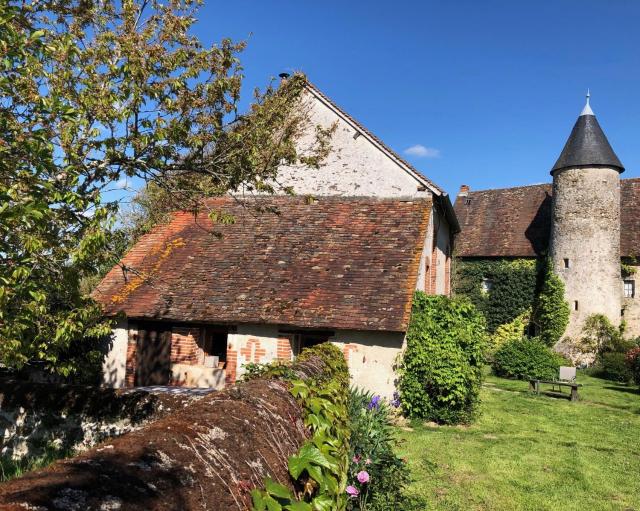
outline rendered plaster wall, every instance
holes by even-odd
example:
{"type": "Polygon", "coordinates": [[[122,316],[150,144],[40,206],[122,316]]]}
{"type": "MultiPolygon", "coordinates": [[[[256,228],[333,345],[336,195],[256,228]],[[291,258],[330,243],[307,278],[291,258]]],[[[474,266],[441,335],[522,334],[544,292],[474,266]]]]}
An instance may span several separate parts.
{"type": "Polygon", "coordinates": [[[303,108],[308,111],[309,119],[308,126],[299,142],[299,150],[304,153],[309,151],[315,141],[315,130],[318,125],[326,129],[336,125],[331,141],[331,151],[318,170],[304,165],[292,166],[283,166],[279,171],[278,182],[285,186],[291,186],[296,194],[363,196],[382,197],[429,197],[432,191],[419,191],[420,184],[418,180],[387,154],[379,149],[372,141],[339,115],[323,101],[310,92],[306,92],[303,101],[303,108]]]}
{"type": "Polygon", "coordinates": [[[118,322],[112,333],[112,344],[103,362],[103,384],[109,387],[117,388],[121,388],[125,387],[126,362],[128,337],[128,323],[126,319],[118,322]]]}
{"type": "Polygon", "coordinates": [[[606,315],[614,325],[619,325],[621,317],[620,239],[620,185],[619,174],[616,170],[607,168],[571,168],[554,173],[553,190],[553,215],[551,241],[551,254],[555,271],[565,283],[565,297],[570,307],[570,322],[564,336],[575,338],[579,336],[584,322],[588,316],[598,313],[606,315]],[[569,260],[569,267],[565,269],[565,259],[569,260]]]}
{"type": "Polygon", "coordinates": [[[395,381],[397,376],[394,370],[397,358],[403,349],[405,335],[401,332],[381,332],[341,330],[336,332],[331,341],[342,349],[348,364],[352,385],[372,392],[388,399],[392,399],[395,389],[395,381]]]}

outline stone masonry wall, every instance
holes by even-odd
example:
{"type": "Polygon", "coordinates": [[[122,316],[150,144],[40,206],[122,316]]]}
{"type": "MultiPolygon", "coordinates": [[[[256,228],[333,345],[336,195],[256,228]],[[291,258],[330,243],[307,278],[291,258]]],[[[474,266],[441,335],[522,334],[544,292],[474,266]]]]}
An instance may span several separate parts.
{"type": "Polygon", "coordinates": [[[606,315],[614,325],[620,324],[621,315],[620,236],[620,187],[619,174],[615,169],[601,168],[573,168],[558,172],[554,175],[553,194],[553,215],[551,241],[551,255],[556,272],[565,283],[565,295],[570,307],[570,322],[565,335],[571,339],[579,336],[585,319],[591,314],[600,313],[606,315]],[[566,269],[565,260],[569,261],[566,269]]]}

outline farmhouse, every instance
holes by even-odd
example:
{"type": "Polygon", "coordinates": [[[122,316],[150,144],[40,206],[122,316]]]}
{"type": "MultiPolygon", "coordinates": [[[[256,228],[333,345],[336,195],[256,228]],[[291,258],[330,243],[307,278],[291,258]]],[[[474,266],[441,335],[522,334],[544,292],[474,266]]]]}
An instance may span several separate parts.
{"type": "MultiPolygon", "coordinates": [[[[453,237],[459,228],[449,197],[309,83],[302,98],[310,112],[311,126],[335,126],[331,153],[318,170],[305,167],[283,167],[278,180],[295,191],[297,196],[255,196],[249,199],[240,194],[207,200],[204,209],[222,210],[235,216],[235,224],[214,225],[204,212],[200,217],[181,211],[143,237],[99,285],[93,294],[108,315],[120,318],[104,366],[104,383],[118,387],[155,384],[218,387],[231,384],[243,374],[245,364],[292,359],[303,347],[330,340],[343,348],[355,384],[390,398],[394,390],[394,362],[403,345],[415,289],[434,294],[449,294],[453,237]]],[[[299,141],[304,145],[311,135],[299,141]]]]}
{"type": "MultiPolygon", "coordinates": [[[[580,115],[560,156],[551,171],[553,183],[502,189],[471,191],[468,186],[461,186],[454,208],[461,223],[461,234],[456,245],[456,253],[464,262],[498,259],[534,259],[548,255],[553,262],[554,270],[565,283],[565,298],[570,306],[570,321],[565,334],[568,341],[579,336],[585,319],[590,315],[598,313],[606,315],[613,324],[618,325],[623,319],[627,325],[627,332],[635,336],[640,335],[640,300],[636,288],[637,257],[640,251],[640,179],[619,179],[624,168],[611,147],[591,108],[587,96],[587,103],[580,115]]],[[[490,292],[491,282],[485,281],[486,292],[490,292]]]]}

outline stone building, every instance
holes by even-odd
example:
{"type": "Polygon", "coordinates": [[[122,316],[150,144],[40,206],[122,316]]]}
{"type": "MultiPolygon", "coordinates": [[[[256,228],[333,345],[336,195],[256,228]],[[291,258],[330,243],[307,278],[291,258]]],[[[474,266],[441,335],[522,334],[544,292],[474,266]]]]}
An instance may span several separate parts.
{"type": "MultiPolygon", "coordinates": [[[[329,340],[342,347],[355,384],[390,398],[394,389],[394,363],[403,346],[415,289],[434,294],[449,294],[453,236],[459,229],[450,199],[444,192],[333,103],[310,83],[302,101],[310,113],[310,126],[335,126],[331,153],[320,169],[282,167],[278,181],[293,188],[297,196],[228,197],[210,200],[205,206],[233,213],[236,223],[229,225],[212,225],[209,219],[177,211],[168,222],[144,236],[99,285],[93,295],[103,306],[106,314],[120,318],[113,337],[113,345],[104,362],[105,384],[119,386],[160,384],[218,387],[235,382],[243,373],[245,364],[291,359],[305,346],[329,340]]],[[[312,134],[301,138],[301,151],[312,134]]]]}
{"type": "Polygon", "coordinates": [[[498,259],[532,259],[548,255],[553,262],[555,271],[565,284],[565,297],[570,307],[570,322],[564,336],[569,339],[579,336],[585,319],[595,313],[605,314],[615,326],[625,320],[628,334],[640,336],[640,300],[636,292],[636,272],[622,273],[622,267],[633,268],[640,249],[640,179],[619,179],[624,168],[611,147],[590,106],[588,99],[557,161],[551,171],[553,183],[494,190],[474,191],[462,185],[454,206],[462,228],[456,245],[457,255],[464,261],[498,259]]]}

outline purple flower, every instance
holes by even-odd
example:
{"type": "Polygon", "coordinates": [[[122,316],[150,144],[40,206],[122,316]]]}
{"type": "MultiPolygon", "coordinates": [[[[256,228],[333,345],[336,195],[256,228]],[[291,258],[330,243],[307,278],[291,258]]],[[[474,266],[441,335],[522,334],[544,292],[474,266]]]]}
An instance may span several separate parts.
{"type": "Polygon", "coordinates": [[[353,486],[352,485],[348,485],[350,486],[347,486],[346,491],[347,494],[352,497],[355,497],[359,495],[359,490],[353,486]]]}
{"type": "Polygon", "coordinates": [[[369,482],[370,477],[367,471],[361,471],[357,474],[357,478],[358,480],[361,484],[365,484],[369,482]]]}
{"type": "Polygon", "coordinates": [[[401,403],[399,394],[396,390],[396,392],[394,392],[392,402],[391,400],[391,405],[396,408],[400,407],[401,403]]]}
{"type": "Polygon", "coordinates": [[[367,406],[367,410],[378,409],[380,405],[380,396],[376,395],[374,395],[367,406]]]}

